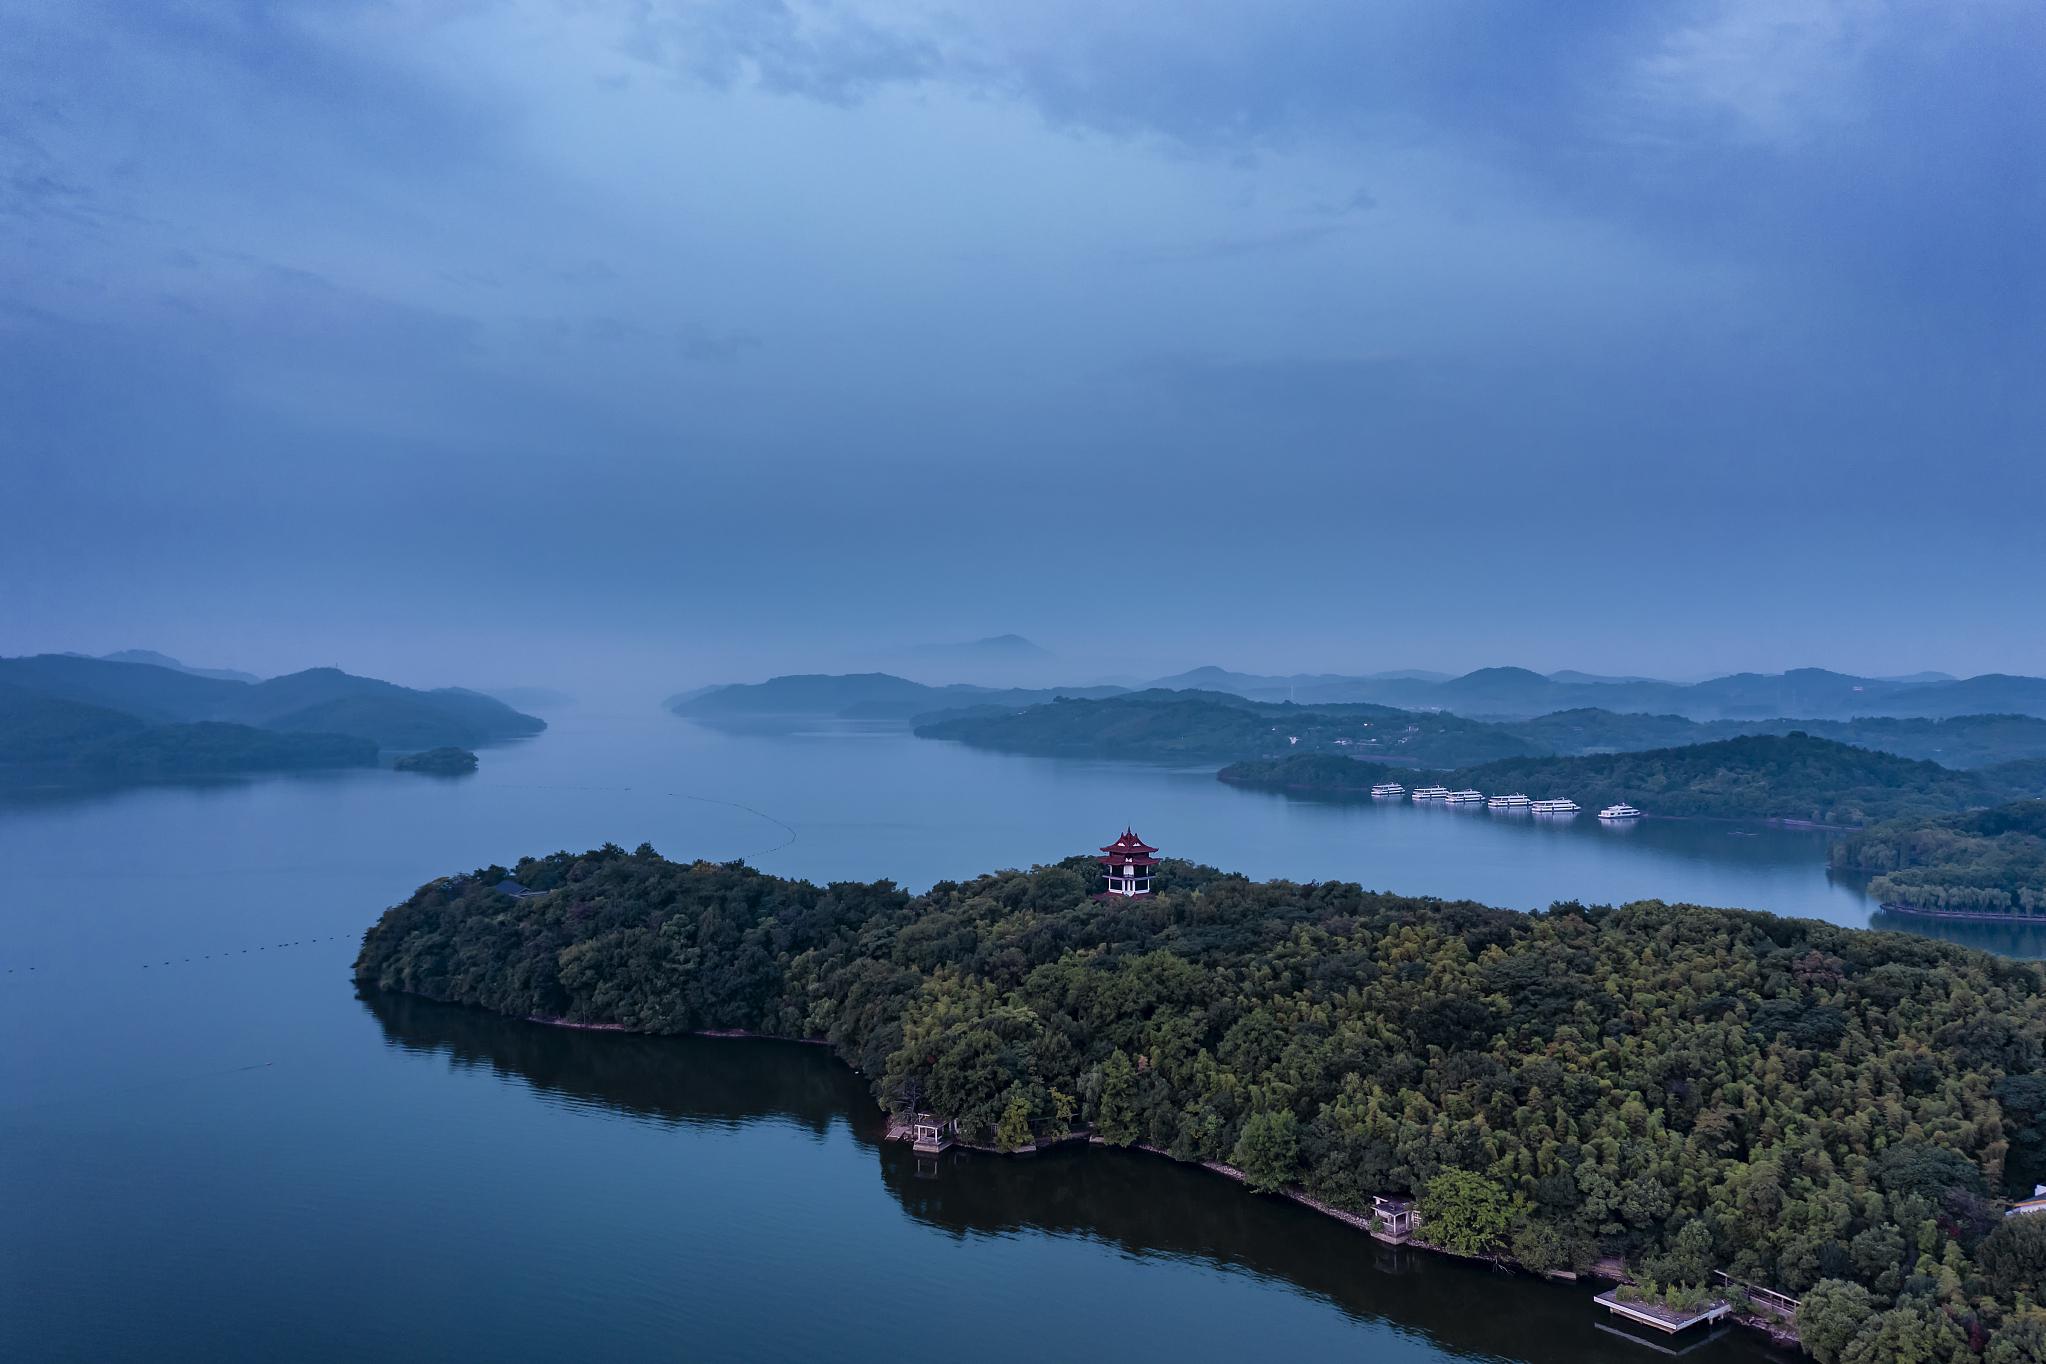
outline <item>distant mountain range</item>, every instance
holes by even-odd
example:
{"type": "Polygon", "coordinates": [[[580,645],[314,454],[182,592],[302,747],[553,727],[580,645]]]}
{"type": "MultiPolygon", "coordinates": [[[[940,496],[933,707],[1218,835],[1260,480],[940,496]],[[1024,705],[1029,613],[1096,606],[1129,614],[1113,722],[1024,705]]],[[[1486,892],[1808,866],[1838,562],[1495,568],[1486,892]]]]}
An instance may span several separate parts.
{"type": "Polygon", "coordinates": [[[961,684],[934,686],[883,673],[840,675],[787,675],[759,683],[716,686],[670,696],[665,705],[676,714],[699,719],[724,719],[808,716],[848,719],[906,721],[920,715],[969,709],[1011,709],[1050,701],[1060,696],[1095,697],[1121,694],[1121,687],[1092,687],[1049,689],[995,688],[961,684]]]}
{"type": "Polygon", "coordinates": [[[359,765],[377,760],[378,751],[472,746],[539,732],[545,723],[477,692],[456,688],[421,691],[324,667],[253,683],[145,662],[104,660],[74,654],[0,659],[0,764],[79,767],[112,771],[223,771],[359,765]]]}
{"type": "Polygon", "coordinates": [[[1697,720],[1787,717],[1844,719],[1862,716],[1942,717],[1979,714],[2019,714],[2046,717],[2046,679],[1996,674],[1960,680],[1933,673],[1892,679],[1853,676],[1820,669],[1800,669],[1778,674],[1741,673],[1690,684],[1631,678],[1599,678],[1569,671],[1546,676],[1523,668],[1494,667],[1450,678],[1388,674],[1354,677],[1330,675],[1259,676],[1206,667],[1155,682],[1156,686],[1224,691],[1259,700],[1317,703],[1366,702],[1412,709],[1439,709],[1477,718],[1524,718],[1572,709],[1677,715],[1697,720]]]}
{"type": "Polygon", "coordinates": [[[144,649],[129,649],[101,656],[102,661],[145,664],[197,676],[236,682],[253,683],[260,680],[255,674],[229,669],[212,669],[193,667],[160,652],[144,649]]]}
{"type": "Polygon", "coordinates": [[[1624,714],[1595,709],[1564,711],[1525,720],[1475,720],[1446,711],[1414,711],[1363,703],[1313,704],[1258,701],[1222,692],[1151,690],[1094,699],[1070,699],[1017,707],[977,707],[927,716],[914,724],[917,735],[1010,752],[1115,760],[1220,763],[1315,752],[1418,767],[1463,766],[1514,757],[1590,755],[1667,748],[1738,737],[1801,731],[1857,747],[1966,769],[2046,756],[2046,719],[2013,715],[1977,715],[1941,719],[1880,717],[1840,720],[1793,719],[1696,721],[1673,715],[1624,714]]]}
{"type": "Polygon", "coordinates": [[[968,706],[1022,705],[1059,696],[1100,698],[1140,689],[1219,692],[1259,701],[1316,705],[1365,703],[1484,719],[1523,719],[1576,710],[1682,717],[1691,720],[1851,719],[1866,716],[1929,718],[1995,714],[2046,717],[2046,679],[1996,674],[1956,680],[1937,673],[1885,680],[1807,668],[1779,674],[1740,673],[1691,684],[1564,672],[1546,676],[1526,669],[1498,666],[1455,677],[1413,670],[1358,676],[1331,674],[1259,675],[1206,667],[1162,678],[1136,689],[1111,686],[1014,688],[964,685],[934,686],[883,673],[778,677],[763,683],[712,687],[669,699],[669,708],[694,715],[824,715],[898,719],[968,706]]]}

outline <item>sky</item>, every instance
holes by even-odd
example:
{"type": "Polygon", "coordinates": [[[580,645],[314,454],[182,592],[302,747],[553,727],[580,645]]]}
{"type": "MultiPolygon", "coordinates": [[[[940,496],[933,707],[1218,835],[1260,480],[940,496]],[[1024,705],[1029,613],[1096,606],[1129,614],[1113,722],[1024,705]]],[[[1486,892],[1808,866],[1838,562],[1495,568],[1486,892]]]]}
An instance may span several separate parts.
{"type": "Polygon", "coordinates": [[[1869,673],[2046,671],[2046,9],[2033,1],[1703,0],[1634,4],[894,0],[846,5],[769,0],[10,0],[0,30],[0,653],[145,647],[264,673],[329,662],[406,681],[571,684],[595,671],[671,686],[858,665],[917,644],[1020,631],[1080,676],[1138,676],[1206,662],[1263,672],[1519,666],[1682,676],[1815,665],[1869,673]]]}

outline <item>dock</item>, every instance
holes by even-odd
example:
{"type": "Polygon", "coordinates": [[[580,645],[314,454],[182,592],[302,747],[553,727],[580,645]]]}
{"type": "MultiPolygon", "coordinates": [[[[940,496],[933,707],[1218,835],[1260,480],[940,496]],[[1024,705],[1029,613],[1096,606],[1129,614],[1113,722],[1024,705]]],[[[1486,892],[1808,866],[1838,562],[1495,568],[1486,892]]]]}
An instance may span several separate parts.
{"type": "Polygon", "coordinates": [[[1723,1299],[1715,1300],[1693,1312],[1678,1312],[1658,1303],[1621,1301],[1618,1288],[1594,1296],[1594,1301],[1604,1306],[1615,1315],[1632,1323],[1670,1334],[1675,1334],[1700,1325],[1709,1325],[1729,1315],[1732,1307],[1723,1299]]]}

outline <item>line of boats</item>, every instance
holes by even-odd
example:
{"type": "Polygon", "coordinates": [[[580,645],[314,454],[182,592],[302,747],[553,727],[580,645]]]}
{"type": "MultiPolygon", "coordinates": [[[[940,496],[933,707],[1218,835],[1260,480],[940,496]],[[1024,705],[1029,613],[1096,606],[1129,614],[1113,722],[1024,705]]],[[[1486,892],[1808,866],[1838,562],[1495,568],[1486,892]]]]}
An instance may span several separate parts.
{"type": "MultiPolygon", "coordinates": [[[[1574,815],[1581,812],[1581,806],[1567,798],[1532,799],[1523,792],[1488,796],[1475,789],[1451,790],[1439,785],[1414,788],[1410,793],[1400,783],[1386,782],[1371,787],[1371,796],[1382,799],[1410,798],[1415,803],[1438,803],[1455,806],[1473,806],[1481,804],[1491,809],[1524,810],[1537,814],[1558,815],[1574,815]]],[[[1605,807],[1598,812],[1598,819],[1613,822],[1622,822],[1642,818],[1642,811],[1625,802],[1605,807]]]]}

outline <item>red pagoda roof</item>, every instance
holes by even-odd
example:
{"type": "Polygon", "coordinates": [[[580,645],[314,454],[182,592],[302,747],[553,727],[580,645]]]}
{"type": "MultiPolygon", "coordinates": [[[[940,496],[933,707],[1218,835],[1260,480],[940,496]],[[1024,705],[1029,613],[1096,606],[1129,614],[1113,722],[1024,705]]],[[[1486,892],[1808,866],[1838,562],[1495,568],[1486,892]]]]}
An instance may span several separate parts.
{"type": "Polygon", "coordinates": [[[1145,843],[1127,827],[1125,831],[1115,842],[1099,849],[1104,853],[1137,858],[1147,858],[1156,853],[1158,849],[1145,843]]]}

